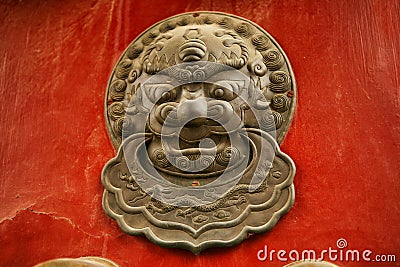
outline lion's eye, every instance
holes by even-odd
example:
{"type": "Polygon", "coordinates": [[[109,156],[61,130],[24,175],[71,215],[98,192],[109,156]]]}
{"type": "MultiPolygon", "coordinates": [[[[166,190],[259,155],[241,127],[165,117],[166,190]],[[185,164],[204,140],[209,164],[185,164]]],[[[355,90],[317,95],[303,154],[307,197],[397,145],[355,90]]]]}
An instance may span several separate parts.
{"type": "Polygon", "coordinates": [[[219,87],[213,87],[215,88],[211,88],[209,92],[210,97],[221,100],[229,101],[233,100],[236,96],[233,92],[225,88],[219,87]]]}
{"type": "Polygon", "coordinates": [[[217,88],[214,92],[214,96],[217,98],[222,98],[224,95],[225,94],[223,89],[219,88],[217,88]]]}
{"type": "Polygon", "coordinates": [[[164,92],[161,97],[162,100],[165,101],[169,101],[171,98],[171,93],[169,92],[164,92]]]}
{"type": "Polygon", "coordinates": [[[160,98],[159,101],[164,103],[167,102],[175,101],[177,96],[177,93],[175,89],[171,89],[173,90],[167,91],[162,93],[160,98]]]}

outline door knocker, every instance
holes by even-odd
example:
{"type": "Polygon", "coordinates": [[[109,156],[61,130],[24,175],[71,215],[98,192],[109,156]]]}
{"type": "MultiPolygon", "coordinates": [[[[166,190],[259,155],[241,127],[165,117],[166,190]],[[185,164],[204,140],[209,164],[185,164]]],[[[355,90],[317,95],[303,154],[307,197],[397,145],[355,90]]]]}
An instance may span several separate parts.
{"type": "Polygon", "coordinates": [[[107,214],[116,220],[123,231],[132,235],[142,234],[152,241],[163,246],[185,248],[197,254],[207,248],[217,246],[232,246],[242,241],[248,234],[264,232],[274,227],[280,217],[289,211],[294,201],[293,179],[295,174],[295,166],[290,157],[281,151],[278,144],[284,139],[293,116],[296,102],[296,87],[293,73],[287,58],[277,42],[262,28],[248,20],[228,14],[213,12],[192,12],[178,15],[159,22],[144,32],[129,45],[114,69],[106,92],[105,113],[108,131],[113,144],[118,151],[117,156],[109,161],[103,169],[102,182],[104,186],[103,207],[107,214]]]}

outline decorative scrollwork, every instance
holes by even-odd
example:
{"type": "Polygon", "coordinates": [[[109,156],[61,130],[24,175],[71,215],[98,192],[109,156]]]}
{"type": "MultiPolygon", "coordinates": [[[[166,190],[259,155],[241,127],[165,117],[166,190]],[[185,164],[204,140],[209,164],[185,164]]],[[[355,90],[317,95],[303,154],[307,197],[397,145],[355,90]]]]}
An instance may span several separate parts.
{"type": "Polygon", "coordinates": [[[273,109],[279,112],[284,112],[289,109],[290,104],[290,100],[286,95],[282,94],[277,94],[273,96],[271,104],[273,109]]]}
{"type": "Polygon", "coordinates": [[[108,109],[108,113],[112,120],[116,120],[124,115],[125,113],[124,105],[120,102],[115,102],[111,104],[108,109]]]}
{"type": "Polygon", "coordinates": [[[132,67],[132,60],[128,59],[123,59],[118,65],[115,71],[115,74],[117,78],[121,79],[125,79],[127,78],[132,67]]]}
{"type": "MultiPolygon", "coordinates": [[[[231,52],[229,56],[223,52],[217,62],[219,62],[225,65],[238,69],[242,68],[247,62],[248,60],[249,52],[247,47],[245,43],[238,34],[233,31],[229,30],[219,30],[214,33],[216,37],[218,37],[230,36],[232,38],[224,39],[222,40],[222,44],[226,47],[232,47],[232,45],[238,45],[241,50],[239,58],[234,52],[231,52]]],[[[224,24],[225,26],[229,24],[224,24]]]]}
{"type": "Polygon", "coordinates": [[[268,69],[272,71],[278,70],[283,66],[284,62],[284,60],[281,53],[278,50],[274,49],[270,49],[266,51],[262,51],[261,54],[268,69]]]}
{"type": "Polygon", "coordinates": [[[112,100],[116,101],[120,101],[124,99],[125,95],[125,91],[127,86],[125,81],[121,80],[115,80],[110,86],[110,96],[112,100]]]}
{"type": "Polygon", "coordinates": [[[115,132],[120,136],[122,133],[122,132],[124,121],[125,118],[123,117],[119,117],[119,119],[118,117],[114,123],[114,126],[113,127],[115,132]]]}
{"type": "Polygon", "coordinates": [[[216,162],[221,165],[223,166],[227,166],[228,165],[230,161],[234,162],[238,160],[240,156],[240,153],[238,149],[234,147],[230,146],[227,147],[226,146],[222,152],[217,154],[216,158],[216,162]]]}
{"type": "Polygon", "coordinates": [[[215,22],[222,27],[228,29],[232,29],[234,24],[232,19],[227,17],[217,17],[217,18],[215,22]]]}
{"type": "Polygon", "coordinates": [[[142,52],[144,48],[143,44],[141,43],[136,43],[129,47],[129,49],[127,51],[127,57],[132,60],[137,58],[138,57],[139,57],[142,52]]]}
{"type": "Polygon", "coordinates": [[[236,24],[235,29],[236,32],[241,36],[247,38],[249,38],[253,33],[252,27],[247,23],[245,22],[240,23],[236,24]]]}
{"type": "Polygon", "coordinates": [[[274,117],[275,125],[276,129],[277,129],[281,128],[282,124],[283,124],[284,120],[281,114],[277,112],[273,111],[272,110],[273,119],[274,117]]]}
{"type": "Polygon", "coordinates": [[[148,33],[142,38],[142,41],[143,45],[147,46],[150,45],[159,34],[159,32],[157,31],[152,31],[148,33]]]}
{"type": "Polygon", "coordinates": [[[132,69],[129,74],[128,77],[128,82],[131,83],[135,82],[137,78],[141,75],[142,71],[142,70],[138,68],[136,69],[132,69]]]}
{"type": "Polygon", "coordinates": [[[184,26],[194,23],[195,18],[193,17],[183,17],[179,19],[176,24],[179,26],[184,26]]]}
{"type": "Polygon", "coordinates": [[[220,220],[222,220],[230,217],[231,215],[231,213],[225,210],[217,210],[215,213],[214,211],[213,218],[220,220]]]}
{"type": "Polygon", "coordinates": [[[257,50],[262,51],[266,50],[271,46],[269,38],[263,34],[255,34],[251,39],[251,40],[253,44],[256,48],[257,50]]]}
{"type": "Polygon", "coordinates": [[[269,77],[270,81],[271,82],[269,87],[271,91],[275,92],[280,93],[286,92],[290,88],[291,82],[290,78],[287,72],[283,71],[275,71],[271,73],[269,77]]]}
{"type": "Polygon", "coordinates": [[[249,72],[258,76],[264,76],[267,72],[268,71],[267,67],[264,63],[262,59],[258,58],[254,59],[256,60],[249,61],[248,66],[247,64],[249,72]]]}
{"type": "Polygon", "coordinates": [[[199,215],[198,215],[192,219],[193,222],[197,224],[201,224],[209,220],[208,216],[206,216],[201,214],[199,215]]]}
{"type": "Polygon", "coordinates": [[[158,166],[163,168],[166,167],[171,166],[171,164],[166,157],[164,152],[160,149],[158,149],[154,151],[152,156],[153,162],[155,162],[158,166]]]}
{"type": "Polygon", "coordinates": [[[269,132],[274,131],[280,127],[278,127],[276,125],[275,117],[274,117],[272,112],[272,114],[268,112],[262,116],[260,122],[259,120],[260,128],[263,129],[265,131],[269,132]]]}
{"type": "Polygon", "coordinates": [[[169,21],[168,21],[164,23],[159,27],[159,31],[162,33],[164,33],[173,29],[176,27],[176,23],[169,21]]]}

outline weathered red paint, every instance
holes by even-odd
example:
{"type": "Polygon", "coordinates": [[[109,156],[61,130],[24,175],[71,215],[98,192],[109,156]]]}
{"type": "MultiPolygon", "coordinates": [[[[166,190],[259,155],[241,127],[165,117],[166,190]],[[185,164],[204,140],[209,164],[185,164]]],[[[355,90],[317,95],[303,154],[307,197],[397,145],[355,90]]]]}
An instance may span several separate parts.
{"type": "MultiPolygon", "coordinates": [[[[0,7],[0,45],[1,135],[0,220],[0,266],[29,266],[52,258],[94,255],[106,257],[124,266],[283,266],[283,262],[258,262],[256,254],[261,248],[292,250],[336,248],[336,239],[345,238],[350,249],[370,249],[376,254],[396,254],[397,263],[370,263],[370,266],[395,266],[400,264],[400,182],[400,96],[400,5],[398,1],[361,0],[357,1],[190,1],[69,1],[3,1],[0,7]],[[262,26],[276,38],[288,55],[296,75],[298,87],[298,106],[292,126],[281,148],[295,160],[298,170],[295,178],[296,202],[291,211],[268,233],[253,236],[236,247],[211,249],[197,256],[183,250],[162,248],[141,237],[129,236],[121,232],[115,221],[107,217],[101,207],[102,186],[100,180],[101,168],[115,153],[108,138],[103,113],[104,92],[111,70],[124,49],[138,34],[157,21],[178,13],[197,10],[216,10],[243,16],[262,26]]],[[[366,266],[365,262],[337,262],[344,266],[366,266]]]]}

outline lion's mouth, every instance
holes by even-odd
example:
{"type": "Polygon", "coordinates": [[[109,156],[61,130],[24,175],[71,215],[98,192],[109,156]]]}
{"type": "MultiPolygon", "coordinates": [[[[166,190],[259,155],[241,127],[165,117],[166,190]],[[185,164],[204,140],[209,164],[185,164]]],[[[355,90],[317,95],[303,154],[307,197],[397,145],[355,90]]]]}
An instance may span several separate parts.
{"type": "MultiPolygon", "coordinates": [[[[155,154],[156,159],[151,159],[155,167],[158,171],[167,175],[176,176],[181,178],[196,179],[204,179],[208,178],[212,180],[218,177],[224,172],[234,168],[243,162],[243,157],[236,147],[227,146],[219,153],[214,156],[206,155],[202,155],[198,153],[191,154],[185,153],[187,155],[173,157],[175,156],[170,157],[168,161],[166,159],[165,152],[158,150],[155,154]],[[196,170],[201,169],[201,172],[196,170]],[[232,162],[230,166],[227,165],[232,162]]],[[[185,152],[189,151],[181,151],[185,152]]]]}
{"type": "Polygon", "coordinates": [[[180,142],[186,146],[174,147],[167,142],[163,145],[161,141],[152,140],[147,146],[147,150],[154,167],[160,172],[160,174],[168,180],[171,179],[172,182],[176,182],[176,177],[187,178],[179,182],[185,184],[191,184],[195,180],[201,180],[201,184],[206,184],[218,178],[222,173],[230,171],[244,164],[248,164],[249,155],[245,155],[246,153],[242,147],[248,143],[235,142],[235,144],[231,144],[228,136],[213,136],[215,140],[214,146],[207,147],[197,147],[192,143],[180,142]]]}

